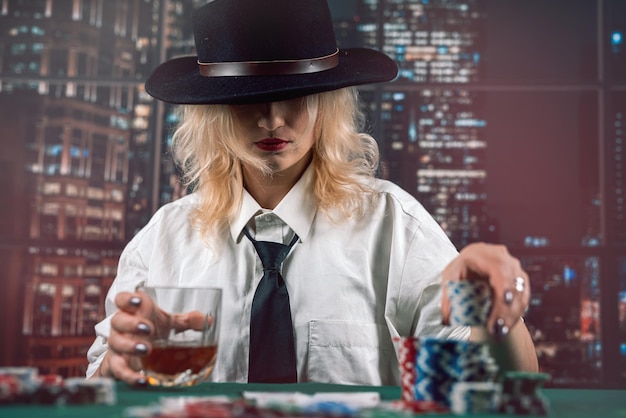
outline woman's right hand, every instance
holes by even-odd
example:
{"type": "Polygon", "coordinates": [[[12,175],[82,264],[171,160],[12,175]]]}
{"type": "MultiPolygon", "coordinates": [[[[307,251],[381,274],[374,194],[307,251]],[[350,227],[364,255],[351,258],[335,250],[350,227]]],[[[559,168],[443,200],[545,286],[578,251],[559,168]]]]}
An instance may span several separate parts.
{"type": "Polygon", "coordinates": [[[147,385],[146,377],[139,371],[142,369],[141,356],[148,354],[152,348],[151,340],[155,335],[166,336],[172,331],[178,332],[190,329],[201,331],[213,323],[213,319],[198,311],[192,311],[184,313],[170,314],[163,310],[144,292],[140,290],[134,292],[121,292],[117,294],[115,300],[118,310],[111,318],[111,328],[109,337],[107,341],[108,350],[95,376],[104,376],[113,377],[132,385],[147,385]]]}
{"type": "Polygon", "coordinates": [[[132,385],[145,385],[147,382],[144,375],[140,373],[141,367],[141,356],[146,355],[151,349],[150,336],[154,334],[155,325],[153,321],[156,313],[160,311],[149,296],[142,291],[135,292],[120,292],[114,299],[119,310],[111,317],[111,331],[107,341],[108,349],[96,375],[112,377],[132,385]]]}

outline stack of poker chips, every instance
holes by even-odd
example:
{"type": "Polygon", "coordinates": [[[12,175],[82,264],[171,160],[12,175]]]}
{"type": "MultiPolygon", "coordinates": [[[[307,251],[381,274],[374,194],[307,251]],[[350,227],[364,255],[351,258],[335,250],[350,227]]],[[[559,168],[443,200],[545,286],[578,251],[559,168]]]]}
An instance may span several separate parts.
{"type": "MultiPolygon", "coordinates": [[[[489,347],[485,344],[467,341],[451,340],[443,340],[431,338],[422,339],[417,356],[415,387],[415,399],[434,401],[451,408],[456,400],[452,395],[453,387],[476,382],[494,382],[497,376],[498,368],[496,363],[490,353],[489,347]]],[[[499,393],[498,387],[495,383],[489,395],[495,400],[499,393]]]]}
{"type": "Polygon", "coordinates": [[[64,379],[59,375],[40,375],[37,369],[32,367],[0,367],[0,403],[58,404],[106,404],[110,405],[116,403],[116,393],[114,380],[110,378],[93,378],[88,380],[81,378],[64,379]]]}
{"type": "Polygon", "coordinates": [[[551,377],[545,373],[512,372],[504,372],[501,379],[502,390],[501,401],[499,407],[499,412],[503,414],[530,415],[548,415],[549,411],[549,402],[541,392],[542,385],[551,377]]]}
{"type": "Polygon", "coordinates": [[[491,310],[492,303],[490,286],[486,282],[479,280],[464,280],[462,281],[451,281],[446,283],[446,288],[450,304],[450,315],[449,320],[450,326],[484,326],[491,310]]]}
{"type": "Polygon", "coordinates": [[[67,378],[64,382],[66,397],[66,403],[73,404],[96,404],[115,405],[117,398],[114,379],[109,378],[92,378],[87,380],[82,378],[67,378]]]}
{"type": "Polygon", "coordinates": [[[406,403],[416,400],[415,393],[416,363],[419,340],[414,337],[403,337],[401,338],[394,338],[394,341],[399,342],[398,355],[400,368],[401,388],[401,400],[406,403]]]}
{"type": "MultiPolygon", "coordinates": [[[[466,395],[460,395],[462,388],[474,383],[493,382],[498,370],[496,362],[491,355],[487,345],[474,342],[428,338],[403,337],[395,340],[400,342],[398,351],[402,389],[402,400],[408,407],[416,402],[432,402],[448,409],[464,403],[457,399],[469,397],[472,392],[468,390],[466,395]],[[456,384],[457,389],[453,397],[453,388],[456,384]]],[[[446,283],[446,289],[450,302],[450,326],[475,326],[484,324],[491,308],[491,291],[487,283],[479,281],[455,281],[446,283]]],[[[494,384],[494,389],[490,395],[494,400],[498,395],[498,386],[494,384]]],[[[465,411],[470,407],[464,406],[465,411]]],[[[464,405],[471,404],[467,401],[464,405]]]]}
{"type": "MultiPolygon", "coordinates": [[[[402,388],[402,401],[409,407],[418,403],[432,402],[450,409],[454,414],[474,414],[491,413],[544,415],[548,413],[549,406],[546,398],[542,396],[539,390],[549,375],[541,373],[508,372],[498,375],[498,367],[488,344],[465,341],[425,338],[406,337],[395,339],[400,342],[399,349],[399,357],[402,388]]],[[[450,303],[450,326],[485,326],[492,305],[491,290],[487,282],[476,280],[447,282],[446,289],[450,303]]]]}
{"type": "MultiPolygon", "coordinates": [[[[457,411],[494,412],[499,396],[499,386],[495,381],[498,371],[497,363],[492,356],[488,345],[476,342],[427,338],[421,341],[416,363],[415,396],[417,400],[431,400],[457,411]],[[477,384],[481,384],[479,391],[477,384]]],[[[449,321],[451,326],[484,326],[491,309],[491,290],[487,282],[476,280],[467,281],[450,281],[445,284],[450,303],[450,316],[449,321]]]]}
{"type": "Polygon", "coordinates": [[[497,412],[500,408],[501,396],[501,384],[496,382],[459,382],[452,385],[450,399],[451,411],[456,414],[480,414],[493,412],[497,412]]]}
{"type": "Polygon", "coordinates": [[[17,402],[35,393],[39,385],[39,378],[37,369],[32,367],[0,367],[0,402],[5,403],[17,402]]]}

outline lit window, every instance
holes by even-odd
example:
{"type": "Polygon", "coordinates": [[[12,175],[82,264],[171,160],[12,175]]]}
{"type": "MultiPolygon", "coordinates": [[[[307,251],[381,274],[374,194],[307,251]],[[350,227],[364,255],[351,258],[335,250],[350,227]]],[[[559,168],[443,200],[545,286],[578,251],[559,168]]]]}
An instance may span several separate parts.
{"type": "Polygon", "coordinates": [[[22,43],[15,43],[11,45],[11,52],[13,55],[17,55],[21,54],[25,52],[27,48],[26,44],[22,43]]]}
{"type": "Polygon", "coordinates": [[[66,195],[69,196],[78,196],[79,194],[79,189],[76,185],[72,184],[67,184],[66,187],[66,195]]]}
{"type": "Polygon", "coordinates": [[[54,284],[46,283],[41,283],[38,285],[37,292],[38,294],[43,295],[54,296],[56,290],[56,286],[54,284]]]}
{"type": "Polygon", "coordinates": [[[88,206],[86,209],[86,216],[90,218],[102,219],[103,217],[103,209],[98,207],[88,206]]]}
{"type": "Polygon", "coordinates": [[[87,192],[87,196],[89,199],[93,199],[102,200],[104,197],[104,192],[101,188],[88,187],[87,192]]]}
{"type": "Polygon", "coordinates": [[[55,216],[58,214],[59,208],[59,204],[57,203],[46,203],[42,206],[41,211],[41,213],[45,215],[51,215],[55,216]]]}
{"type": "Polygon", "coordinates": [[[31,29],[31,33],[36,36],[43,36],[45,35],[45,31],[43,28],[36,26],[32,26],[31,29]]]}
{"type": "Polygon", "coordinates": [[[40,271],[42,275],[49,275],[56,276],[58,272],[58,267],[56,264],[48,263],[42,263],[40,267],[40,271]]]}
{"type": "Polygon", "coordinates": [[[115,190],[111,190],[111,199],[114,201],[120,202],[123,201],[124,197],[124,195],[122,191],[118,189],[113,189],[115,190]]]}
{"type": "Polygon", "coordinates": [[[61,184],[57,182],[45,182],[43,188],[43,193],[47,195],[61,194],[61,184]]]}
{"type": "Polygon", "coordinates": [[[121,210],[116,209],[111,211],[110,214],[111,219],[116,220],[114,221],[119,221],[123,220],[124,216],[123,215],[123,211],[121,210]]]}

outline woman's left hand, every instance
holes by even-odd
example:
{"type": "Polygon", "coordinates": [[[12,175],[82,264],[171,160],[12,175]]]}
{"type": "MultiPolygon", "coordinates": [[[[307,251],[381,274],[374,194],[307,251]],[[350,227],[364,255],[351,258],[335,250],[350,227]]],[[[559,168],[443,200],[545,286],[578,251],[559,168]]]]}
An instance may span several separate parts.
{"type": "Polygon", "coordinates": [[[528,275],[522,268],[519,260],[511,255],[505,246],[485,243],[473,243],[462,249],[459,254],[444,270],[442,274],[443,283],[442,312],[444,325],[449,323],[450,306],[445,283],[454,280],[487,280],[492,290],[492,307],[486,325],[489,332],[496,338],[501,338],[507,335],[512,328],[527,310],[530,299],[530,284],[528,275]]]}

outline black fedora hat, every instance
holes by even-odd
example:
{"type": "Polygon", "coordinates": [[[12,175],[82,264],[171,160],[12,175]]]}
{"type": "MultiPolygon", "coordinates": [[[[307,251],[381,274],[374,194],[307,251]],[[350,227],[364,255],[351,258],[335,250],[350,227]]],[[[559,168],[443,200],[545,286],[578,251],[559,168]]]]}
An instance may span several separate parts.
{"type": "Polygon", "coordinates": [[[337,49],[331,17],[326,0],[215,0],[197,9],[192,16],[197,56],[186,56],[169,60],[156,68],[146,82],[146,91],[155,98],[174,104],[228,104],[264,102],[288,99],[350,86],[389,81],[397,76],[397,66],[391,58],[373,49],[361,48],[337,49]]]}

